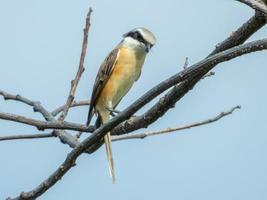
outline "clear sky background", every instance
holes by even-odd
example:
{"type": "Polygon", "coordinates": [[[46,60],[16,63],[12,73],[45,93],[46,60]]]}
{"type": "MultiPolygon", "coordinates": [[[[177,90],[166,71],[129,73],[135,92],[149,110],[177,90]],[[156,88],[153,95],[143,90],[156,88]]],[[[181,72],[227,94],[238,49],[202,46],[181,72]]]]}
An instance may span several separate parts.
{"type": "MultiPolygon", "coordinates": [[[[116,184],[112,185],[108,172],[106,157],[103,147],[93,155],[82,155],[77,161],[77,166],[67,173],[62,180],[39,199],[45,200],[62,199],[66,200],[81,199],[152,200],[167,199],[192,200],[199,199],[208,200],[267,199],[267,135],[266,110],[267,95],[265,87],[267,83],[267,51],[248,55],[217,66],[215,70],[216,75],[202,81],[162,118],[147,130],[157,130],[168,127],[172,127],[206,119],[234,106],[240,104],[242,109],[216,123],[172,134],[153,137],[142,140],[125,141],[113,143],[117,180],[116,184]]],[[[182,69],[185,57],[189,57],[190,64],[197,62],[209,54],[216,44],[226,38],[233,31],[253,15],[253,10],[235,1],[227,0],[204,0],[200,1],[174,0],[157,1],[153,0],[141,0],[129,1],[117,0],[111,1],[105,0],[99,1],[31,0],[24,1],[16,0],[8,1],[0,0],[0,28],[1,32],[0,43],[0,89],[36,100],[40,100],[48,109],[52,110],[65,102],[70,86],[70,81],[75,75],[79,61],[85,16],[90,5],[93,9],[91,30],[89,36],[89,44],[84,73],[78,88],[77,99],[86,99],[90,97],[93,82],[98,68],[104,58],[121,39],[122,34],[136,27],[143,26],[151,30],[157,37],[157,44],[147,58],[141,77],[118,108],[123,109],[157,83],[182,69]]],[[[50,175],[63,161],[71,149],[66,145],[61,144],[57,138],[47,139],[0,142],[0,199],[17,196],[21,191],[30,190],[50,175]]],[[[14,113],[42,120],[41,115],[32,112],[31,108],[16,102],[6,102],[0,99],[0,111],[14,113]]],[[[0,120],[0,135],[24,134],[37,133],[36,128],[0,120]]],[[[86,121],[88,107],[71,110],[67,120],[82,123],[86,121]]],[[[254,35],[250,40],[265,38],[267,34],[266,26],[254,35]]],[[[144,129],[137,132],[148,131],[144,129]]]]}

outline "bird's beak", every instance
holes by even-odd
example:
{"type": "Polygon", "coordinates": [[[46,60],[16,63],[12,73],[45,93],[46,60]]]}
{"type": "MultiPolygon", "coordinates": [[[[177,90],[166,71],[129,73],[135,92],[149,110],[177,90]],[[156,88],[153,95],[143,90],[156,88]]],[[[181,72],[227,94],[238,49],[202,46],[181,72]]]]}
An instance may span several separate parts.
{"type": "Polygon", "coordinates": [[[152,44],[148,43],[147,43],[145,47],[146,52],[148,53],[153,46],[152,44]]]}

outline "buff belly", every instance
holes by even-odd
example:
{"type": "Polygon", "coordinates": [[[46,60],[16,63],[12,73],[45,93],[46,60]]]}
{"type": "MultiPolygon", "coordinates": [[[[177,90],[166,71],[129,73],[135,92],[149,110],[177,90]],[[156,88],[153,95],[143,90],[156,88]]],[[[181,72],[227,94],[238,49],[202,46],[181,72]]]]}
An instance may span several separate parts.
{"type": "Polygon", "coordinates": [[[129,91],[133,84],[138,78],[140,74],[143,63],[144,63],[145,55],[138,57],[135,52],[126,48],[121,48],[120,51],[119,57],[114,67],[113,71],[101,93],[99,97],[96,105],[96,109],[103,112],[104,110],[109,111],[105,108],[114,108],[127,93],[129,91]]]}

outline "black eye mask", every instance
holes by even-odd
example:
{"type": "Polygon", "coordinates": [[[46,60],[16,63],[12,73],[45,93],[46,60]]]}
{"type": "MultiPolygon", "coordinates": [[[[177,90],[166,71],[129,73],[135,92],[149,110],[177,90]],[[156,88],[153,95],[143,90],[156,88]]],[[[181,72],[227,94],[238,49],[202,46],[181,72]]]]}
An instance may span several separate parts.
{"type": "Polygon", "coordinates": [[[130,32],[127,34],[125,35],[131,37],[134,39],[135,39],[144,44],[147,45],[148,43],[138,31],[134,32],[130,32]]]}

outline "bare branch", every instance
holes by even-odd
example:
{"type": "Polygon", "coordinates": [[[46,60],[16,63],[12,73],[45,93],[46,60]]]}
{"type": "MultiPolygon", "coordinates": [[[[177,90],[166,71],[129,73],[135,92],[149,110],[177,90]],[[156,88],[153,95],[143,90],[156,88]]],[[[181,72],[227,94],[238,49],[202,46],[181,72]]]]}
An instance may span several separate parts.
{"type": "Polygon", "coordinates": [[[230,35],[230,36],[220,43],[217,44],[215,48],[208,56],[210,56],[222,51],[226,50],[235,46],[242,44],[256,32],[263,27],[266,23],[266,17],[262,13],[256,12],[256,14],[252,17],[240,27],[230,35]]]}
{"type": "MultiPolygon", "coordinates": [[[[88,100],[83,100],[79,101],[73,101],[72,105],[69,107],[75,107],[84,106],[88,106],[90,105],[90,101],[88,100]]],[[[63,105],[57,108],[53,111],[50,113],[54,116],[57,116],[59,113],[63,111],[66,105],[67,104],[63,105]]]]}
{"type": "Polygon", "coordinates": [[[247,5],[254,9],[263,13],[266,15],[267,15],[267,6],[263,1],[259,0],[236,0],[247,5]]]}
{"type": "Polygon", "coordinates": [[[7,113],[0,113],[0,119],[16,122],[20,123],[25,124],[36,127],[38,130],[53,129],[66,129],[70,130],[88,132],[92,132],[94,131],[94,127],[92,126],[87,127],[86,125],[75,123],[69,122],[63,121],[65,122],[60,122],[55,120],[51,121],[43,121],[25,117],[24,116],[7,113]]]}
{"type": "Polygon", "coordinates": [[[185,60],[184,64],[183,69],[186,69],[188,67],[189,63],[189,61],[187,60],[189,60],[187,56],[185,59],[185,60]]]}
{"type": "MultiPolygon", "coordinates": [[[[142,115],[125,121],[111,131],[113,135],[118,135],[128,133],[137,130],[141,128],[145,128],[158,119],[171,108],[173,107],[175,102],[176,102],[186,94],[197,82],[184,81],[184,82],[179,84],[179,87],[175,87],[172,92],[173,95],[169,97],[169,101],[163,99],[158,102],[142,115]],[[175,100],[173,96],[176,95],[175,100]],[[173,100],[171,104],[170,100],[173,100]]],[[[245,23],[226,39],[222,42],[215,46],[217,47],[208,55],[210,56],[228,49],[241,44],[245,42],[252,35],[266,24],[266,19],[264,15],[260,13],[257,13],[245,23]]],[[[161,84],[164,82],[169,82],[172,77],[160,83],[161,84]]],[[[145,95],[154,90],[158,91],[154,88],[148,91],[145,95]]],[[[200,78],[205,74],[201,74],[200,78]]]]}
{"type": "Polygon", "coordinates": [[[212,72],[209,72],[202,77],[202,79],[204,79],[215,75],[215,72],[211,71],[212,72]]]}
{"type": "Polygon", "coordinates": [[[52,133],[45,133],[41,134],[30,134],[20,135],[6,136],[2,136],[0,137],[0,141],[16,140],[27,139],[34,139],[49,138],[54,137],[56,136],[52,133]]]}
{"type": "MultiPolygon", "coordinates": [[[[40,112],[47,121],[57,122],[57,120],[43,107],[39,101],[34,101],[20,95],[15,95],[2,91],[0,91],[0,95],[2,95],[3,96],[5,100],[12,100],[21,102],[33,107],[34,112],[40,112]]],[[[58,136],[61,142],[68,145],[73,148],[79,144],[79,141],[76,140],[76,138],[67,132],[63,130],[54,130],[53,133],[54,135],[58,136]]],[[[5,113],[1,116],[4,117],[6,121],[7,120],[23,123],[34,126],[36,125],[36,128],[39,124],[43,124],[43,122],[38,120],[36,121],[36,120],[17,115],[5,113]],[[16,121],[18,120],[23,120],[21,121],[16,121]]]]}
{"type": "Polygon", "coordinates": [[[225,112],[222,112],[214,117],[208,119],[200,122],[196,122],[191,124],[177,127],[173,128],[168,128],[158,131],[152,131],[139,134],[125,135],[116,136],[112,136],[112,141],[118,141],[130,139],[143,139],[150,136],[160,135],[163,134],[170,133],[183,130],[208,124],[215,122],[219,120],[228,115],[232,114],[235,110],[240,109],[241,109],[241,106],[236,106],[225,112]]]}
{"type": "Polygon", "coordinates": [[[19,94],[15,95],[5,92],[1,90],[0,91],[0,95],[6,100],[12,100],[16,101],[21,102],[28,105],[33,107],[33,111],[41,113],[46,120],[47,120],[51,119],[50,113],[43,107],[42,107],[40,102],[38,101],[33,101],[20,95],[19,94]]]}
{"type": "MultiPolygon", "coordinates": [[[[38,186],[32,190],[28,192],[24,192],[20,195],[13,199],[35,199],[46,191],[51,187],[59,180],[73,167],[75,163],[77,158],[91,146],[95,144],[103,138],[106,133],[110,131],[120,123],[129,118],[138,110],[148,102],[152,100],[156,96],[157,92],[153,91],[149,92],[136,101],[126,109],[94,131],[92,135],[87,138],[77,146],[70,152],[65,160],[55,172],[45,180],[38,186]]],[[[190,71],[193,77],[199,75],[195,73],[202,69],[205,75],[212,65],[213,67],[219,63],[250,52],[257,51],[264,49],[267,49],[267,39],[263,39],[265,40],[260,40],[236,47],[230,49],[207,58],[191,67],[186,69],[187,73],[183,73],[180,77],[182,78],[187,76],[190,71]]],[[[158,87],[159,91],[163,88],[158,87]]]]}
{"type": "Polygon", "coordinates": [[[80,79],[85,69],[84,68],[84,62],[86,54],[88,41],[88,34],[90,27],[90,19],[92,11],[92,9],[90,6],[86,19],[86,24],[84,30],[84,34],[82,46],[82,50],[81,54],[80,61],[77,73],[74,80],[71,81],[71,87],[68,98],[67,99],[66,106],[64,106],[64,109],[59,118],[59,121],[64,121],[68,113],[68,111],[73,102],[75,93],[80,79]]]}

